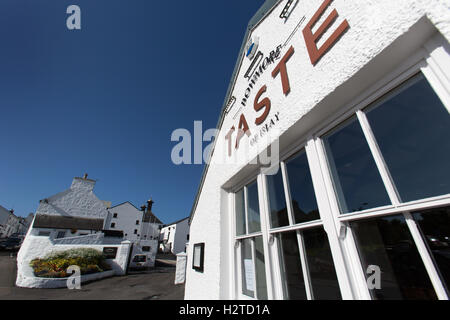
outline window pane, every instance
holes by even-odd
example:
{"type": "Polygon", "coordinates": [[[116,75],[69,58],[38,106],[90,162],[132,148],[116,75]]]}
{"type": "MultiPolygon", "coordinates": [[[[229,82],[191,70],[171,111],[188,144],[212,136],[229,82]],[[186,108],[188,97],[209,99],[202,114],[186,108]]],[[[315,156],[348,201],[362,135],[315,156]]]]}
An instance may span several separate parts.
{"type": "MultiPolygon", "coordinates": [[[[379,299],[437,299],[435,292],[420,256],[402,214],[397,216],[386,217],[359,222],[352,222],[351,226],[354,232],[364,271],[367,271],[369,265],[378,266],[381,270],[381,289],[371,289],[372,298],[379,299]]],[[[372,271],[366,278],[374,274],[372,271]]]]}
{"type": "Polygon", "coordinates": [[[241,248],[242,270],[242,290],[243,294],[254,298],[254,287],[255,283],[254,278],[254,266],[252,258],[251,245],[251,239],[246,239],[241,241],[241,248]]]}
{"type": "Polygon", "coordinates": [[[382,100],[372,111],[368,112],[367,116],[382,153],[402,199],[404,202],[450,193],[450,117],[449,113],[424,77],[420,74],[406,83],[401,89],[382,100]]]}
{"type": "Polygon", "coordinates": [[[255,237],[255,256],[256,274],[257,296],[258,299],[263,300],[267,300],[267,286],[266,281],[264,252],[263,243],[262,237],[255,237]]]}
{"type": "Polygon", "coordinates": [[[236,233],[237,235],[241,235],[246,234],[246,229],[245,212],[244,191],[243,189],[241,190],[235,194],[235,200],[236,222],[236,233]]]}
{"type": "Polygon", "coordinates": [[[341,295],[339,285],[332,257],[327,235],[323,228],[315,228],[303,231],[303,241],[304,241],[310,278],[311,282],[314,300],[341,300],[341,295]]]}
{"type": "Polygon", "coordinates": [[[342,213],[348,213],[386,205],[390,204],[390,201],[370,150],[358,121],[353,117],[345,123],[345,126],[340,127],[324,137],[324,141],[334,185],[338,198],[340,209],[342,213]]]}
{"type": "Polygon", "coordinates": [[[301,223],[320,219],[315,195],[308,163],[306,153],[302,152],[300,155],[286,164],[288,173],[292,202],[293,212],[294,210],[295,223],[301,223]]]}
{"type": "Polygon", "coordinates": [[[446,207],[444,208],[440,208],[414,213],[413,216],[417,222],[424,238],[425,238],[443,282],[446,284],[447,292],[450,287],[450,207],[446,207]]]}
{"type": "Polygon", "coordinates": [[[251,233],[261,231],[260,220],[259,204],[258,195],[257,183],[255,182],[247,187],[247,195],[248,205],[247,209],[248,217],[248,232],[251,233]]]}
{"type": "Polygon", "coordinates": [[[283,184],[282,172],[280,167],[276,175],[268,175],[267,178],[268,191],[269,195],[269,200],[271,220],[271,224],[272,228],[280,227],[289,225],[289,222],[287,213],[287,209],[283,184]]]}
{"type": "Polygon", "coordinates": [[[279,234],[280,250],[280,264],[283,280],[286,299],[297,300],[306,300],[307,298],[305,285],[302,270],[297,239],[297,232],[287,232],[279,234]]]}

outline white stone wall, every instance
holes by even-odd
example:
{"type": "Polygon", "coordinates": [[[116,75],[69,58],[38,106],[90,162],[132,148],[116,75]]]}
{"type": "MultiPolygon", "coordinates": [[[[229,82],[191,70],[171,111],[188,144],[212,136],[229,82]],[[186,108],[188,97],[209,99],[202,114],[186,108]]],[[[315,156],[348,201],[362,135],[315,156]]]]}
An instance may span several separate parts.
{"type": "Polygon", "coordinates": [[[174,283],[177,284],[183,284],[185,281],[186,270],[187,262],[187,254],[185,253],[180,253],[178,254],[177,255],[177,259],[176,266],[175,279],[174,283]]]}
{"type": "Polygon", "coordinates": [[[133,250],[131,259],[133,259],[134,255],[141,254],[145,254],[147,257],[147,263],[146,267],[154,267],[155,265],[156,257],[158,246],[158,240],[141,240],[133,244],[133,250]],[[142,248],[144,247],[147,246],[151,247],[151,251],[143,251],[142,248]]]}
{"type": "Polygon", "coordinates": [[[266,55],[287,40],[304,15],[307,19],[294,34],[286,46],[281,49],[281,58],[292,45],[296,51],[287,64],[291,91],[287,97],[283,94],[280,77],[272,78],[271,74],[276,64],[270,65],[252,90],[246,106],[239,110],[241,101],[249,83],[243,76],[251,62],[242,56],[241,66],[232,94],[237,100],[233,108],[225,118],[218,137],[213,157],[192,219],[188,254],[185,299],[226,299],[231,295],[223,289],[230,280],[229,254],[222,255],[223,250],[228,250],[231,243],[223,243],[221,233],[231,233],[230,228],[223,227],[223,221],[228,221],[228,211],[224,207],[226,193],[221,195],[221,188],[234,179],[244,169],[248,169],[248,160],[253,158],[279,137],[282,144],[308,138],[307,134],[327,117],[338,112],[340,108],[375,83],[410,56],[433,35],[433,29],[449,41],[450,37],[450,2],[442,0],[363,0],[359,1],[345,0],[334,0],[315,27],[319,27],[333,9],[337,9],[339,17],[318,43],[319,47],[345,18],[351,27],[316,65],[312,65],[307,52],[302,31],[323,2],[322,0],[300,1],[287,22],[278,17],[287,1],[282,1],[267,18],[260,23],[250,37],[259,37],[259,49],[266,55]],[[269,139],[264,138],[251,147],[246,136],[241,139],[239,151],[234,150],[235,140],[232,140],[233,158],[227,158],[227,145],[225,136],[233,126],[238,128],[240,114],[244,113],[253,137],[260,130],[253,121],[262,114],[253,111],[253,102],[258,91],[265,83],[267,90],[263,97],[270,97],[272,107],[268,119],[278,112],[280,120],[275,126],[269,139]],[[205,242],[205,260],[203,273],[191,269],[193,244],[205,242]]]}
{"type": "MultiPolygon", "coordinates": [[[[44,288],[59,287],[59,280],[57,284],[53,284],[46,280],[34,276],[30,263],[34,258],[42,258],[52,252],[63,251],[76,248],[92,248],[102,252],[104,247],[118,247],[116,259],[107,260],[113,270],[115,275],[123,275],[126,273],[128,258],[130,250],[131,242],[125,241],[118,244],[98,244],[98,241],[93,241],[90,236],[86,237],[80,237],[77,239],[72,239],[71,243],[58,244],[49,237],[41,236],[35,236],[29,232],[26,237],[17,255],[17,272],[16,285],[20,287],[37,288],[44,288]]],[[[63,242],[68,239],[60,239],[63,242]]]]}
{"type": "Polygon", "coordinates": [[[186,219],[176,224],[175,229],[173,242],[172,251],[173,254],[177,254],[185,251],[186,243],[188,242],[187,237],[189,233],[189,219],[186,219]]]}

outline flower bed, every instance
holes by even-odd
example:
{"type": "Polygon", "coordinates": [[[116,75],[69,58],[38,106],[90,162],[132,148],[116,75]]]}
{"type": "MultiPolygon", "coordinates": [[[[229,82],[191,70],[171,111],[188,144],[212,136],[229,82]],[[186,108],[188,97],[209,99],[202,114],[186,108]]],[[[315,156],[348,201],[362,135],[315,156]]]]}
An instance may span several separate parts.
{"type": "Polygon", "coordinates": [[[100,251],[88,248],[82,248],[78,249],[72,249],[64,251],[56,252],[50,254],[41,259],[35,259],[30,262],[30,265],[33,269],[35,277],[52,278],[65,278],[71,276],[66,271],[69,266],[74,265],[79,266],[82,275],[97,273],[111,270],[111,268],[100,251]]]}

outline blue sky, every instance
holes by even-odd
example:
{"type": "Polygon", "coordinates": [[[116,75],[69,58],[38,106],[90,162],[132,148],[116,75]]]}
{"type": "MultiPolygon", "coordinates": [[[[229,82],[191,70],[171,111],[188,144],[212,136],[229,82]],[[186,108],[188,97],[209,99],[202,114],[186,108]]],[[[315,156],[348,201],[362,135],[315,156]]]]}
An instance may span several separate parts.
{"type": "Polygon", "coordinates": [[[88,173],[90,178],[98,180],[95,190],[97,196],[114,204],[130,201],[138,207],[150,197],[154,198],[154,212],[165,224],[189,215],[201,176],[203,165],[175,165],[170,161],[171,149],[177,143],[169,141],[172,131],[184,127],[192,132],[195,120],[203,120],[203,129],[215,127],[248,21],[262,4],[264,0],[172,1],[126,0],[1,0],[0,8],[0,204],[22,216],[35,211],[39,200],[69,188],[73,177],[88,173]],[[66,26],[66,7],[76,3],[81,9],[81,30],[69,31],[66,26]]]}

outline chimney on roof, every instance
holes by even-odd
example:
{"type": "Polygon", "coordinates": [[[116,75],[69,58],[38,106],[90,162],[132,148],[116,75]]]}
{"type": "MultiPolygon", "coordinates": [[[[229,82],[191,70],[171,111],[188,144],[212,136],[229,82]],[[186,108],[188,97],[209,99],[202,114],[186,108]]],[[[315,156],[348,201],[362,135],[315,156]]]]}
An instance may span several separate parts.
{"type": "Polygon", "coordinates": [[[14,214],[14,209],[11,209],[10,212],[12,214],[14,214]]]}
{"type": "Polygon", "coordinates": [[[143,205],[139,208],[141,208],[141,211],[145,212],[146,207],[147,206],[143,205]]]}
{"type": "Polygon", "coordinates": [[[84,181],[85,180],[88,178],[88,174],[86,172],[83,177],[84,181]]]}
{"type": "Polygon", "coordinates": [[[155,202],[150,198],[147,202],[148,206],[147,204],[148,211],[151,211],[153,203],[155,202]]]}

